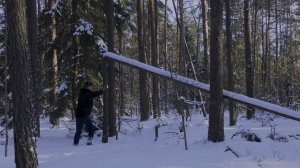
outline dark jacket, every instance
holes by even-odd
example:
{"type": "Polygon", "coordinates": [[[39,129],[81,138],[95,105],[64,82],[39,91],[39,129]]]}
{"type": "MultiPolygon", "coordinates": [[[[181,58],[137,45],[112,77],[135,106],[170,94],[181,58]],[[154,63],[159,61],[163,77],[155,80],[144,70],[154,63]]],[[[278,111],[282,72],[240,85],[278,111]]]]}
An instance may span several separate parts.
{"type": "Polygon", "coordinates": [[[98,91],[94,92],[91,91],[85,88],[83,88],[82,90],[81,88],[78,99],[78,103],[76,111],[76,117],[79,118],[84,118],[86,116],[90,115],[93,107],[93,98],[102,94],[103,94],[103,90],[98,91]]]}

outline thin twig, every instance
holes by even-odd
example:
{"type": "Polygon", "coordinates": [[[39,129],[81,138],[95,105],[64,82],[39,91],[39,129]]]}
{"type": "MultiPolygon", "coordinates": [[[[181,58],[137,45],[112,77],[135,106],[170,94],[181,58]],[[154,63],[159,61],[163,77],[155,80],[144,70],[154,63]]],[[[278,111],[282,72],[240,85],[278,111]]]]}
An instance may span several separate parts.
{"type": "Polygon", "coordinates": [[[228,146],[226,146],[225,152],[230,151],[238,158],[241,157],[236,153],[238,152],[236,152],[231,148],[228,146]]]}

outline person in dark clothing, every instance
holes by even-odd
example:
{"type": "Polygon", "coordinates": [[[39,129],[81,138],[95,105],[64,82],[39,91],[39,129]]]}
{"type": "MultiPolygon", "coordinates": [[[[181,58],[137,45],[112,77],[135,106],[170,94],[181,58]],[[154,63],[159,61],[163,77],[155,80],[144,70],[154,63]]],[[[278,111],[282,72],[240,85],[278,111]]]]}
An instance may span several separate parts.
{"type": "Polygon", "coordinates": [[[93,106],[93,98],[99,96],[103,94],[103,90],[95,91],[93,86],[91,82],[84,82],[84,87],[80,90],[78,100],[78,104],[75,112],[76,114],[76,132],[74,138],[74,145],[78,145],[83,128],[84,124],[85,125],[88,131],[88,140],[87,145],[92,145],[92,140],[96,129],[92,122],[90,118],[90,116],[93,106]]]}

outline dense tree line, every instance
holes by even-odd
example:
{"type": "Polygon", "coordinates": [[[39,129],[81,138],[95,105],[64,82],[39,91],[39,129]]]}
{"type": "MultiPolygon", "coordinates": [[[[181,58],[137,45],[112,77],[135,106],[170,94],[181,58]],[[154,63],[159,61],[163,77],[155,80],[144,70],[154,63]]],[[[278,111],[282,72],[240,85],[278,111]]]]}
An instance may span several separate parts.
{"type": "MultiPolygon", "coordinates": [[[[0,20],[0,114],[2,126],[10,117],[5,118],[5,111],[16,119],[22,115],[29,117],[27,122],[12,126],[17,129],[23,126],[30,130],[25,136],[29,136],[31,131],[35,137],[39,137],[39,120],[41,116],[49,117],[49,123],[58,126],[60,117],[67,116],[73,120],[77,101],[78,91],[86,80],[92,81],[97,87],[105,90],[103,98],[97,101],[95,112],[103,121],[104,135],[102,141],[107,142],[109,136],[116,136],[121,116],[139,116],[141,121],[148,120],[151,116],[155,118],[168,114],[168,108],[174,106],[180,114],[189,113],[188,105],[179,101],[178,97],[206,102],[201,108],[203,113],[208,112],[212,124],[209,129],[208,139],[214,142],[224,141],[223,119],[224,110],[228,107],[230,114],[230,125],[235,125],[237,116],[241,109],[236,103],[223,101],[222,88],[298,110],[300,109],[300,81],[300,3],[296,0],[201,0],[195,2],[182,0],[140,0],[136,1],[126,0],[111,1],[87,0],[8,0],[1,1],[0,20]],[[106,50],[126,56],[157,67],[210,84],[212,92],[208,95],[188,87],[171,82],[135,69],[104,60],[101,56],[106,50]],[[17,106],[19,99],[15,96],[19,89],[25,92],[21,95],[30,97],[23,106],[30,105],[30,107],[17,106]],[[15,66],[16,60],[23,58],[23,66],[15,66]],[[15,41],[21,42],[16,48],[24,50],[12,50],[15,41]],[[16,72],[24,72],[26,79],[19,78],[16,72]],[[10,28],[18,19],[22,21],[10,28]],[[17,80],[22,80],[21,84],[15,85],[17,80]],[[5,67],[9,67],[8,75],[5,72],[5,67]],[[16,7],[19,2],[23,10],[16,7]],[[5,104],[10,110],[4,110],[5,104]],[[11,35],[21,33],[18,37],[11,35]]],[[[255,108],[245,107],[248,119],[255,117],[255,108]]],[[[35,157],[35,150],[30,157],[35,157]]]]}

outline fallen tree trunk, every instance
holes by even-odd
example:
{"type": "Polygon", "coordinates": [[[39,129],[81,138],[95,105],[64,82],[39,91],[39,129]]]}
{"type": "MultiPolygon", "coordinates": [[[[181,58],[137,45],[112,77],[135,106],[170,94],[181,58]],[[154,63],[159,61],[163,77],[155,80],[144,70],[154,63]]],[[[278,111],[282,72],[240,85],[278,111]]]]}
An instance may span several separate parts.
{"type": "MultiPolygon", "coordinates": [[[[182,83],[185,85],[189,86],[208,92],[210,92],[210,86],[207,84],[202,83],[198,81],[185,77],[176,74],[144,63],[142,63],[133,59],[128,58],[124,56],[118,55],[110,52],[106,52],[104,53],[103,54],[104,58],[112,59],[113,60],[127,65],[131,67],[137,68],[137,69],[145,71],[154,75],[157,75],[178,82],[182,83]]],[[[267,102],[257,99],[248,97],[244,95],[229,91],[223,90],[223,96],[237,102],[250,106],[264,110],[293,120],[300,121],[300,113],[278,105],[267,102]]]]}

